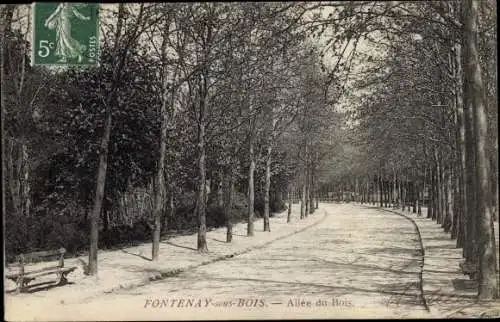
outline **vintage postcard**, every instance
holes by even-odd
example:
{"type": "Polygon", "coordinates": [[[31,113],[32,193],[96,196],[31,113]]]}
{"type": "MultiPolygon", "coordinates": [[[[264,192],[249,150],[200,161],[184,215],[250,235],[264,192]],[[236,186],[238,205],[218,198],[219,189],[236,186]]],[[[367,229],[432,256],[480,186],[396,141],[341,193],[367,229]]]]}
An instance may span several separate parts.
{"type": "Polygon", "coordinates": [[[2,141],[2,207],[4,234],[4,319],[8,321],[73,321],[317,319],[500,318],[499,275],[497,32],[497,3],[493,0],[452,0],[448,1],[372,1],[100,3],[42,2],[0,5],[2,141]]]}

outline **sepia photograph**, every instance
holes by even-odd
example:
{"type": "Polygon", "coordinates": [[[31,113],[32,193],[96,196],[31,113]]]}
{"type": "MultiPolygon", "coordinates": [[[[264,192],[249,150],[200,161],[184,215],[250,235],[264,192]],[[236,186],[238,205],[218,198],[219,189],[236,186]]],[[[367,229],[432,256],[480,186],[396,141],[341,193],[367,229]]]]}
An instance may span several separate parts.
{"type": "Polygon", "coordinates": [[[185,2],[41,2],[0,4],[0,62],[4,321],[92,321],[211,320],[500,318],[499,184],[497,62],[497,4],[496,0],[369,1],[185,2]]]}

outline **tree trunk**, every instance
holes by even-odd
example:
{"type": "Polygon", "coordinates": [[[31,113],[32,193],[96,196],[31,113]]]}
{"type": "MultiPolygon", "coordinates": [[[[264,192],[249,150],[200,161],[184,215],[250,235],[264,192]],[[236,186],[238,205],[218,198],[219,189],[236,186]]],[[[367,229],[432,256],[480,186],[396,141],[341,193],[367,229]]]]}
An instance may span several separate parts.
{"type": "Polygon", "coordinates": [[[203,253],[208,251],[206,239],[206,203],[207,199],[206,166],[205,134],[206,120],[206,112],[207,104],[206,100],[208,92],[207,91],[207,82],[206,78],[208,74],[206,71],[199,78],[199,92],[200,96],[199,105],[198,136],[198,146],[199,152],[198,169],[199,173],[198,209],[197,208],[198,216],[198,229],[197,248],[198,252],[203,253]]]}
{"type": "MultiPolygon", "coordinates": [[[[13,169],[12,154],[14,145],[13,138],[9,137],[5,130],[5,96],[2,90],[2,94],[0,97],[2,110],[1,117],[1,138],[2,142],[1,146],[2,164],[2,214],[6,215],[8,201],[6,197],[7,188],[5,183],[7,183],[10,194],[13,210],[16,215],[19,211],[17,201],[14,196],[15,192],[13,186],[13,169]],[[3,177],[6,174],[7,178],[3,177]],[[7,145],[7,152],[5,149],[7,145]]],[[[7,33],[12,32],[12,21],[16,4],[5,4],[0,7],[0,25],[1,23],[0,36],[0,83],[2,87],[6,84],[6,79],[5,75],[7,58],[8,58],[8,38],[7,33]]]]}
{"type": "Polygon", "coordinates": [[[488,157],[487,153],[488,125],[481,68],[479,61],[479,55],[477,47],[478,27],[478,1],[465,0],[465,43],[467,48],[465,57],[467,69],[466,73],[468,81],[468,89],[469,101],[474,112],[475,130],[476,173],[477,205],[477,229],[479,257],[479,278],[478,297],[483,300],[490,299],[498,298],[498,283],[496,271],[496,251],[491,208],[488,198],[489,194],[489,182],[490,178],[488,157]]]}
{"type": "Polygon", "coordinates": [[[378,182],[379,190],[379,204],[382,209],[383,207],[383,187],[382,176],[382,172],[380,169],[379,174],[378,182]]]}
{"type": "Polygon", "coordinates": [[[19,210],[20,204],[19,199],[19,191],[15,183],[16,179],[13,159],[14,159],[14,154],[15,148],[14,139],[10,137],[7,138],[8,148],[5,157],[7,160],[7,180],[10,194],[11,204],[14,214],[19,215],[19,210]]]}
{"type": "Polygon", "coordinates": [[[416,213],[417,211],[417,202],[416,200],[418,195],[417,194],[417,185],[415,173],[415,169],[413,167],[411,171],[411,175],[412,173],[411,194],[412,212],[412,213],[416,213]]]}
{"type": "Polygon", "coordinates": [[[402,186],[402,211],[405,211],[407,201],[408,189],[408,180],[407,175],[405,172],[404,180],[402,186]]]}
{"type": "Polygon", "coordinates": [[[270,142],[267,148],[266,165],[265,180],[264,203],[264,231],[270,232],[270,224],[269,220],[270,212],[270,197],[271,175],[271,164],[272,146],[270,142]]]}
{"type": "Polygon", "coordinates": [[[223,184],[224,186],[223,181],[224,180],[223,175],[222,173],[219,173],[219,179],[217,189],[217,203],[218,207],[222,209],[224,206],[224,194],[223,189],[224,191],[223,184]]]}
{"type": "Polygon", "coordinates": [[[305,207],[304,216],[307,217],[309,213],[310,201],[310,194],[309,196],[310,190],[310,181],[309,168],[310,167],[306,166],[305,179],[305,207]]]}
{"type": "Polygon", "coordinates": [[[169,194],[169,215],[165,214],[163,221],[162,229],[165,231],[168,226],[168,218],[174,218],[176,210],[175,208],[174,195],[175,197],[174,190],[171,186],[169,194]]]}
{"type": "Polygon", "coordinates": [[[314,199],[314,176],[312,168],[311,170],[310,176],[309,195],[309,213],[312,214],[313,214],[315,210],[314,199]]]}
{"type": "Polygon", "coordinates": [[[125,17],[125,8],[123,3],[119,3],[118,8],[117,29],[113,57],[113,73],[111,81],[111,89],[107,96],[105,103],[105,121],[103,134],[101,140],[99,155],[99,162],[97,174],[94,202],[90,218],[90,242],[88,272],[89,275],[97,275],[98,271],[97,261],[98,245],[98,235],[99,221],[104,193],[107,168],[108,152],[112,121],[112,107],[115,100],[118,79],[127,56],[127,47],[119,57],[119,46],[123,24],[125,17]]]}
{"type": "Polygon", "coordinates": [[[397,186],[396,184],[397,180],[395,167],[393,167],[393,189],[392,193],[393,207],[394,209],[398,207],[397,200],[397,195],[396,197],[397,191],[397,186]]]}
{"type": "Polygon", "coordinates": [[[457,197],[456,188],[456,178],[454,168],[450,165],[450,172],[447,184],[449,204],[448,206],[452,221],[451,236],[452,240],[457,238],[458,227],[459,221],[458,217],[458,213],[456,210],[456,195],[457,197]]]}
{"type": "Polygon", "coordinates": [[[429,202],[427,214],[427,218],[435,219],[435,215],[434,192],[434,180],[435,172],[434,168],[430,166],[429,169],[429,181],[428,194],[429,202]]]}
{"type": "Polygon", "coordinates": [[[164,180],[166,148],[167,132],[167,127],[169,119],[167,112],[167,106],[169,90],[168,85],[168,74],[166,58],[167,39],[169,27],[168,24],[164,27],[166,32],[163,36],[162,43],[162,100],[160,113],[161,117],[160,136],[160,145],[156,176],[155,185],[155,193],[154,218],[153,233],[152,256],[152,260],[155,261],[159,259],[159,246],[161,234],[161,220],[164,209],[164,199],[165,184],[164,180]]]}
{"type": "Polygon", "coordinates": [[[460,222],[457,240],[457,247],[463,247],[463,255],[465,256],[467,246],[465,244],[467,239],[466,220],[469,206],[467,202],[469,193],[466,180],[467,176],[467,161],[466,138],[466,126],[463,96],[464,94],[464,85],[463,78],[464,76],[462,66],[462,47],[460,43],[456,43],[455,48],[456,84],[456,93],[457,121],[459,124],[459,142],[457,145],[459,148],[460,171],[459,180],[459,190],[461,203],[460,204],[460,222]]]}
{"type": "Polygon", "coordinates": [[[288,192],[288,204],[287,219],[287,223],[290,223],[291,221],[291,216],[292,208],[293,200],[292,202],[293,196],[292,192],[293,190],[293,185],[290,187],[289,185],[288,192]]]}
{"type": "Polygon", "coordinates": [[[476,228],[476,218],[475,213],[478,208],[476,202],[477,202],[476,195],[477,190],[475,176],[476,176],[475,167],[475,139],[474,116],[470,86],[470,80],[468,75],[468,62],[469,56],[467,44],[464,44],[463,57],[465,67],[464,76],[465,74],[464,85],[464,111],[465,133],[466,155],[466,175],[465,179],[467,188],[466,199],[467,206],[466,221],[466,246],[464,250],[467,264],[475,265],[477,262],[477,251],[476,228]]]}
{"type": "MultiPolygon", "coordinates": [[[[424,176],[422,184],[422,188],[421,193],[422,191],[422,197],[421,202],[424,207],[426,206],[425,199],[426,190],[428,189],[427,184],[428,169],[427,165],[425,165],[424,172],[424,176]]],[[[429,207],[428,203],[427,202],[427,207],[429,207]]],[[[428,197],[428,192],[427,195],[428,197]]],[[[428,215],[428,211],[427,214],[428,215]]],[[[428,217],[430,216],[426,216],[428,217]]]]}
{"type": "Polygon", "coordinates": [[[234,179],[233,170],[231,166],[226,175],[226,182],[224,185],[225,189],[224,208],[225,215],[226,221],[226,229],[227,227],[226,236],[226,242],[231,244],[232,240],[232,219],[231,214],[233,205],[234,185],[234,179]]]}
{"type": "Polygon", "coordinates": [[[106,177],[108,153],[108,148],[111,129],[111,124],[112,120],[110,103],[107,108],[104,134],[101,141],[99,157],[99,165],[96,184],[96,190],[92,212],[90,218],[91,222],[90,227],[90,240],[89,263],[89,269],[88,271],[89,275],[97,275],[98,271],[97,264],[98,240],[99,219],[102,206],[102,202],[104,195],[105,181],[106,177]]]}
{"type": "Polygon", "coordinates": [[[29,171],[30,169],[28,153],[28,148],[26,144],[23,139],[21,147],[22,151],[22,168],[21,166],[22,171],[21,175],[22,179],[21,199],[22,203],[21,208],[22,206],[22,213],[24,216],[26,218],[30,216],[30,207],[31,203],[30,196],[29,171]]]}
{"type": "Polygon", "coordinates": [[[301,206],[300,219],[301,219],[305,218],[306,208],[306,184],[304,181],[302,184],[301,201],[301,206]]]}
{"type": "Polygon", "coordinates": [[[445,202],[444,206],[445,210],[445,217],[444,224],[445,232],[450,232],[453,225],[452,194],[452,185],[451,187],[452,177],[451,168],[447,166],[445,174],[443,183],[444,189],[444,198],[443,198],[445,202]]]}
{"type": "Polygon", "coordinates": [[[442,188],[442,165],[436,148],[434,152],[435,159],[437,167],[436,168],[436,184],[435,189],[436,187],[436,208],[437,212],[436,215],[437,223],[442,225],[443,223],[443,201],[442,203],[443,194],[441,190],[442,188]]]}
{"type": "Polygon", "coordinates": [[[249,149],[249,154],[250,164],[249,168],[248,187],[248,213],[247,232],[247,236],[254,236],[254,202],[255,198],[254,185],[255,161],[254,151],[253,134],[251,134],[250,144],[249,149]]]}

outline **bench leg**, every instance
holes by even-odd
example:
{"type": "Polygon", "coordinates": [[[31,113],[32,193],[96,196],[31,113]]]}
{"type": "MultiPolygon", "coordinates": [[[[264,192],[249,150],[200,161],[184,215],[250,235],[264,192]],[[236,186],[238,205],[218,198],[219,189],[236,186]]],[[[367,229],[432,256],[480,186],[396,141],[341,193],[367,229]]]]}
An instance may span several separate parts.
{"type": "Polygon", "coordinates": [[[67,276],[66,278],[67,273],[63,272],[59,272],[57,273],[58,279],[58,285],[63,285],[67,283],[68,282],[67,280],[67,276]]]}
{"type": "Polygon", "coordinates": [[[24,276],[19,276],[21,277],[18,277],[16,284],[17,284],[16,293],[21,293],[24,289],[25,280],[24,282],[24,276]]]}

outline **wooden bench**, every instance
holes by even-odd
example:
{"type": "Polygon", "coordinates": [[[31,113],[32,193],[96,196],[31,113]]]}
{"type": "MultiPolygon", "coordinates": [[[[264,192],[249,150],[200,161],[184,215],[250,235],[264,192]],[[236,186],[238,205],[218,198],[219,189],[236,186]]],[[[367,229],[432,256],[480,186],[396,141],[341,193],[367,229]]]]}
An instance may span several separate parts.
{"type": "Polygon", "coordinates": [[[5,277],[16,282],[17,285],[16,292],[19,293],[27,289],[27,284],[39,277],[52,274],[56,274],[57,280],[56,278],[57,285],[62,285],[67,283],[67,275],[75,270],[78,267],[64,267],[64,256],[66,251],[63,247],[57,250],[43,251],[17,255],[17,262],[7,266],[10,267],[18,267],[18,273],[8,273],[5,277]],[[58,257],[57,264],[46,267],[29,270],[31,263],[36,260],[52,258],[51,263],[56,255],[58,257]]]}

